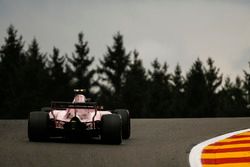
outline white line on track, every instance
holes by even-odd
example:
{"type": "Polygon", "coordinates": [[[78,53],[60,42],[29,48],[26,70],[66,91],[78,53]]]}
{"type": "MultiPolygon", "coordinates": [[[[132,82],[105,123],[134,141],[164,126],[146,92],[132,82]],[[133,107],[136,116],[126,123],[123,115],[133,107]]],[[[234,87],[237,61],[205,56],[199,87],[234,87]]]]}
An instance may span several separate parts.
{"type": "Polygon", "coordinates": [[[189,155],[189,159],[190,167],[202,167],[201,158],[202,150],[207,146],[214,143],[219,141],[230,137],[234,135],[235,135],[248,131],[250,131],[250,129],[244,129],[246,130],[242,130],[229,133],[213,138],[203,142],[199,144],[198,144],[192,148],[190,153],[189,155]]]}

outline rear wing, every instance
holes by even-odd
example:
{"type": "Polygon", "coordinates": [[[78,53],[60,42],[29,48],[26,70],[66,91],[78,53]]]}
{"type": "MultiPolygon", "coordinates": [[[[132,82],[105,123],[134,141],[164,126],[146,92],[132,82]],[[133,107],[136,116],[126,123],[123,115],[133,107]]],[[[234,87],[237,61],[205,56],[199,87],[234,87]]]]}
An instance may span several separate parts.
{"type": "Polygon", "coordinates": [[[73,108],[88,109],[97,109],[98,107],[96,102],[92,102],[80,103],[64,102],[60,101],[52,101],[51,104],[51,108],[54,109],[61,110],[59,109],[63,110],[61,109],[73,108]]]}

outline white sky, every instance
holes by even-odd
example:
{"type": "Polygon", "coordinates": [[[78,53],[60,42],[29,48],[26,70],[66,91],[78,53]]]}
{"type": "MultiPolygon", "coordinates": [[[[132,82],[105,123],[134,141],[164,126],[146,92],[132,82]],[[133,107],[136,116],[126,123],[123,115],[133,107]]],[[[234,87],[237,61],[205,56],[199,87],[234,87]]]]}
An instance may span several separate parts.
{"type": "Polygon", "coordinates": [[[225,76],[235,77],[237,74],[243,76],[242,69],[249,70],[248,63],[250,60],[250,1],[244,0],[154,0],[107,0],[103,1],[99,0],[32,0],[0,0],[0,45],[4,44],[4,39],[7,27],[11,24],[15,26],[26,42],[26,48],[34,36],[36,37],[43,52],[52,53],[53,46],[58,47],[62,54],[71,54],[74,50],[74,45],[77,41],[77,34],[81,31],[85,34],[85,38],[89,43],[90,51],[90,55],[95,57],[97,65],[99,60],[106,51],[106,46],[111,46],[113,42],[112,36],[119,30],[124,36],[124,42],[127,52],[134,49],[138,50],[146,68],[150,68],[150,63],[157,57],[161,62],[166,61],[170,67],[171,73],[178,62],[180,64],[184,72],[188,71],[194,61],[199,57],[204,63],[208,57],[212,57],[215,61],[215,65],[221,69],[225,76]]]}

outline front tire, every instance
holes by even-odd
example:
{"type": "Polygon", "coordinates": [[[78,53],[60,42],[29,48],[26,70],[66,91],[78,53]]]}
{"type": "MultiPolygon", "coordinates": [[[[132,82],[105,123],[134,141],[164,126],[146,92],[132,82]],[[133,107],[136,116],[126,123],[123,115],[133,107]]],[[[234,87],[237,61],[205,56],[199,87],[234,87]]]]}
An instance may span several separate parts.
{"type": "Polygon", "coordinates": [[[32,112],[29,114],[28,125],[28,137],[30,141],[44,141],[48,139],[49,137],[49,117],[48,113],[39,111],[35,111],[37,112],[32,112]]]}
{"type": "Polygon", "coordinates": [[[125,139],[129,139],[131,134],[131,123],[130,118],[129,111],[125,109],[117,109],[113,112],[119,114],[121,116],[122,120],[122,138],[125,139]]]}
{"type": "Polygon", "coordinates": [[[104,143],[113,144],[121,144],[122,140],[122,124],[121,117],[119,115],[115,114],[110,114],[102,116],[101,122],[102,120],[101,135],[101,139],[104,143]]]}

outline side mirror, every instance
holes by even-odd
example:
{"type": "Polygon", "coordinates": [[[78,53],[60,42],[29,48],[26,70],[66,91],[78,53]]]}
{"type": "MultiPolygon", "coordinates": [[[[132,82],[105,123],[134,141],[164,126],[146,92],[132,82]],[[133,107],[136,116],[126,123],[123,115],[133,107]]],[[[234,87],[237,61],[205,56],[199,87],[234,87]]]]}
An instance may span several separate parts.
{"type": "Polygon", "coordinates": [[[97,106],[97,109],[100,110],[104,110],[104,107],[102,106],[97,106]]]}
{"type": "Polygon", "coordinates": [[[89,102],[93,99],[89,98],[84,99],[87,101],[85,102],[89,102]]]}

